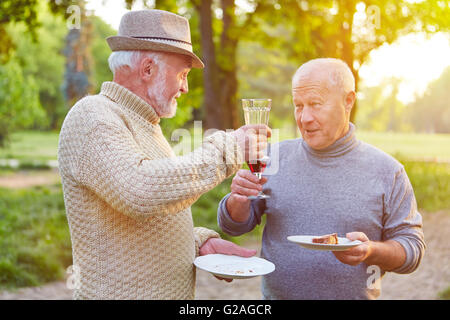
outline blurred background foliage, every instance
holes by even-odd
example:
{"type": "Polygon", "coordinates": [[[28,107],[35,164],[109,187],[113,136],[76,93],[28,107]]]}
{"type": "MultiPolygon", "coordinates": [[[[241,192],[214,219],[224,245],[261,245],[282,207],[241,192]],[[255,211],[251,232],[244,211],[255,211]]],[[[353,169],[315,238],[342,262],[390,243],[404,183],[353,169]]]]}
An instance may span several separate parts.
{"type": "MultiPolygon", "coordinates": [[[[205,70],[193,69],[189,75],[189,93],[179,98],[176,118],[161,120],[162,130],[170,140],[173,130],[180,128],[193,129],[194,120],[203,120],[202,130],[236,128],[243,123],[239,98],[265,97],[274,99],[269,126],[280,130],[280,140],[299,136],[293,116],[291,93],[291,78],[297,68],[307,60],[319,57],[337,57],[347,62],[357,80],[358,102],[351,117],[358,129],[358,137],[397,157],[404,165],[413,185],[420,210],[426,213],[450,209],[450,73],[450,66],[409,103],[397,98],[404,79],[386,77],[379,85],[373,85],[360,75],[362,68],[371,61],[372,53],[383,45],[391,44],[404,35],[416,33],[427,34],[450,33],[450,7],[448,1],[430,0],[423,1],[365,0],[239,0],[117,0],[130,9],[135,5],[172,11],[189,19],[194,50],[206,64],[205,70]]],[[[113,80],[107,62],[110,52],[105,38],[118,32],[88,9],[86,0],[1,0],[0,5],[0,178],[22,174],[21,170],[37,169],[49,172],[55,162],[59,131],[66,114],[77,100],[86,95],[98,93],[103,82],[113,80]]],[[[34,285],[63,278],[65,269],[71,264],[70,236],[64,210],[63,194],[60,184],[20,189],[0,188],[0,289],[34,285]]],[[[205,226],[219,231],[216,219],[217,204],[229,190],[229,179],[198,199],[192,208],[195,225],[205,226]]],[[[260,237],[263,227],[257,227],[250,237],[260,237]]]]}
{"type": "MultiPolygon", "coordinates": [[[[448,109],[449,93],[448,89],[449,69],[427,89],[426,93],[407,105],[397,99],[399,79],[386,79],[384,84],[374,87],[367,86],[360,79],[359,70],[370,58],[370,53],[380,46],[391,43],[403,35],[416,32],[431,34],[450,30],[450,20],[442,18],[450,16],[450,7],[444,1],[392,1],[388,0],[366,1],[348,1],[264,0],[240,1],[241,5],[229,0],[216,1],[210,0],[168,0],[162,1],[124,0],[123,4],[130,8],[137,3],[148,7],[170,10],[189,18],[194,50],[205,61],[205,70],[192,70],[190,76],[190,93],[180,99],[178,113],[174,119],[161,121],[166,133],[181,126],[190,127],[194,120],[203,120],[204,128],[236,128],[243,123],[238,98],[260,96],[271,97],[273,101],[272,126],[296,129],[291,116],[290,80],[297,67],[308,59],[327,56],[340,58],[347,62],[356,77],[359,99],[351,118],[362,129],[381,131],[396,131],[449,132],[450,113],[448,109]]],[[[0,132],[0,145],[4,145],[9,133],[17,129],[58,130],[70,107],[84,95],[97,93],[103,81],[113,79],[106,60],[111,52],[104,38],[117,33],[113,28],[86,8],[86,1],[51,0],[3,0],[0,5],[0,35],[1,81],[7,81],[0,96],[0,113],[2,124],[0,132]],[[74,7],[79,9],[77,21],[74,7]]]]}

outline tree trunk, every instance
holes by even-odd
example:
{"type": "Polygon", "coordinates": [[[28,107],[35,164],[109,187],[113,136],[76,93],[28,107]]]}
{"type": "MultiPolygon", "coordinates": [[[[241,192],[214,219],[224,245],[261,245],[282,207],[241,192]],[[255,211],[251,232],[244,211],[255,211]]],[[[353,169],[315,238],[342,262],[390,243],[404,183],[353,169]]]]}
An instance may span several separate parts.
{"type": "Polygon", "coordinates": [[[238,42],[237,37],[237,31],[235,19],[235,5],[233,0],[222,0],[223,20],[223,31],[221,37],[221,47],[222,49],[219,54],[221,57],[220,61],[221,77],[221,105],[223,117],[223,127],[228,128],[237,129],[239,126],[239,122],[237,108],[237,93],[238,89],[237,70],[237,46],[238,42]]]}
{"type": "Polygon", "coordinates": [[[234,9],[235,7],[234,1],[230,0],[222,0],[223,18],[223,29],[220,41],[220,52],[217,52],[215,46],[213,38],[212,17],[212,9],[211,11],[212,0],[199,1],[197,8],[200,16],[200,25],[202,56],[205,65],[203,77],[204,81],[204,125],[205,129],[213,128],[222,130],[239,127],[237,107],[237,93],[238,87],[236,62],[237,46],[237,42],[234,9]]]}
{"type": "MultiPolygon", "coordinates": [[[[353,123],[355,123],[356,119],[356,113],[358,109],[358,99],[356,99],[350,115],[350,121],[353,123]]],[[[355,92],[358,92],[359,74],[359,70],[353,70],[353,68],[352,67],[352,71],[354,75],[355,79],[355,92]]]]}
{"type": "Polygon", "coordinates": [[[221,129],[225,129],[222,125],[222,115],[220,102],[221,102],[219,91],[219,70],[216,59],[216,53],[213,40],[212,17],[212,0],[202,0],[197,7],[200,17],[200,27],[201,41],[202,57],[205,67],[203,71],[204,91],[204,103],[203,101],[204,117],[205,123],[203,124],[206,129],[214,128],[221,129]]]}
{"type": "MultiPolygon", "coordinates": [[[[354,52],[354,45],[352,41],[352,34],[353,18],[356,8],[356,4],[353,0],[347,1],[341,0],[339,7],[340,23],[341,27],[340,40],[342,45],[342,49],[341,58],[346,62],[353,74],[355,79],[355,86],[357,86],[357,82],[359,79],[358,71],[354,69],[354,59],[355,61],[354,52]]],[[[355,104],[352,110],[350,116],[350,121],[354,123],[355,118],[357,109],[357,105],[355,100],[355,104]]]]}
{"type": "Polygon", "coordinates": [[[92,39],[92,31],[93,25],[86,13],[84,9],[84,2],[80,2],[81,9],[80,11],[81,15],[80,19],[81,23],[81,27],[75,27],[70,30],[66,37],[66,43],[64,53],[66,60],[64,80],[63,88],[66,102],[68,108],[71,108],[75,102],[88,94],[92,86],[90,79],[92,68],[92,54],[90,50],[92,39]]]}

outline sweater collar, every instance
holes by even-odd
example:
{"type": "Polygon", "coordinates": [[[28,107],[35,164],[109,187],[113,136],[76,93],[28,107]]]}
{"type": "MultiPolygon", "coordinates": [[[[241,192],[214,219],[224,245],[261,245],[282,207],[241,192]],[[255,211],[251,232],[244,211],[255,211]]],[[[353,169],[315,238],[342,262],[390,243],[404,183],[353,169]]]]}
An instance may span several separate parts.
{"type": "Polygon", "coordinates": [[[302,145],[305,150],[312,155],[320,158],[337,157],[341,156],[349,152],[355,148],[358,144],[355,134],[355,128],[354,124],[350,122],[349,125],[349,129],[345,135],[326,148],[319,150],[314,149],[309,146],[306,141],[302,139],[302,145]]]}
{"type": "Polygon", "coordinates": [[[140,97],[126,88],[114,82],[104,82],[102,85],[100,94],[104,95],[121,106],[126,108],[136,113],[151,123],[155,125],[159,123],[160,119],[152,106],[150,105],[140,97]]]}

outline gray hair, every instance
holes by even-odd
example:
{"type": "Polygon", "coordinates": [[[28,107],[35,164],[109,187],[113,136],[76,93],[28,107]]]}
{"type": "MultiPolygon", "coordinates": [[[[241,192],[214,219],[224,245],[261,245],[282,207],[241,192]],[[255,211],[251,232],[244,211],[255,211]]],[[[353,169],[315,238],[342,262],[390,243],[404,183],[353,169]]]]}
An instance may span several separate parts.
{"type": "Polygon", "coordinates": [[[152,58],[155,63],[158,64],[163,60],[164,53],[151,51],[140,51],[134,50],[136,51],[116,51],[112,52],[108,59],[109,67],[113,74],[122,67],[127,66],[133,68],[143,55],[152,58]]]}
{"type": "Polygon", "coordinates": [[[319,58],[308,61],[298,68],[292,79],[292,85],[298,80],[300,76],[308,74],[315,71],[314,69],[317,67],[323,68],[328,74],[328,81],[331,86],[338,88],[342,90],[346,93],[353,91],[355,91],[355,79],[349,67],[343,60],[332,58],[319,58]]]}

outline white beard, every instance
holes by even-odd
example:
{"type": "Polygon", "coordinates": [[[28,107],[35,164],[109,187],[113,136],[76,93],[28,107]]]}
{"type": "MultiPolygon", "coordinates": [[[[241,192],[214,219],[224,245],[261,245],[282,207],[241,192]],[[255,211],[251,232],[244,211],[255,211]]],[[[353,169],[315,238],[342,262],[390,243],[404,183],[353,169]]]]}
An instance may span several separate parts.
{"type": "Polygon", "coordinates": [[[170,101],[166,102],[165,102],[164,106],[161,106],[161,116],[159,117],[170,118],[171,118],[175,116],[177,107],[177,101],[176,101],[173,96],[170,101]]]}
{"type": "Polygon", "coordinates": [[[148,96],[153,97],[155,101],[155,105],[152,106],[160,118],[170,118],[174,117],[176,113],[177,103],[175,96],[171,97],[169,101],[166,100],[163,95],[166,76],[165,70],[161,69],[159,72],[159,76],[156,81],[148,90],[148,96]]]}

